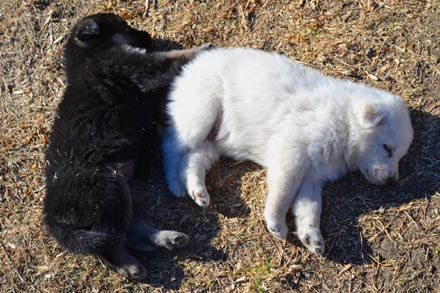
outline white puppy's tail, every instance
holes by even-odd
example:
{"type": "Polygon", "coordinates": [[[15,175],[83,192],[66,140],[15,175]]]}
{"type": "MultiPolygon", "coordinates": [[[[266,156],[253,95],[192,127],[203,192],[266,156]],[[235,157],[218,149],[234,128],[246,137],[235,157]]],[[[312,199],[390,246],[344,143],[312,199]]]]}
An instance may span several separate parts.
{"type": "Polygon", "coordinates": [[[172,89],[169,95],[168,112],[171,122],[174,127],[178,141],[180,145],[191,150],[197,148],[207,140],[212,139],[210,134],[215,133],[215,124],[219,121],[222,111],[221,98],[223,94],[222,81],[219,77],[213,74],[209,74],[209,69],[203,68],[198,68],[205,64],[202,63],[197,58],[194,63],[190,64],[175,81],[172,89]]]}

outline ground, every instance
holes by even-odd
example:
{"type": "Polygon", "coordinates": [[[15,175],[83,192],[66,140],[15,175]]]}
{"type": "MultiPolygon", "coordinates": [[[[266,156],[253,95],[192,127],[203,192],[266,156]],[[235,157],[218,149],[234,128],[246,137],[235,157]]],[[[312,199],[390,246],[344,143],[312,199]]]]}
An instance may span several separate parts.
{"type": "MultiPolygon", "coordinates": [[[[177,1],[157,1],[2,0],[0,7],[0,292],[54,292],[67,291],[84,292],[167,291],[190,292],[383,292],[440,292],[440,101],[440,1],[404,0],[346,0],[342,1],[320,0],[276,1],[263,0],[177,1]],[[193,243],[176,253],[164,253],[141,256],[150,272],[145,282],[134,283],[105,268],[98,258],[78,256],[62,251],[47,234],[41,222],[41,207],[45,192],[43,169],[49,131],[65,85],[61,62],[62,49],[70,26],[82,16],[102,11],[118,13],[136,27],[150,32],[154,37],[168,39],[189,48],[207,42],[222,46],[247,46],[283,53],[296,61],[341,78],[346,78],[388,90],[401,96],[410,108],[416,138],[400,166],[401,179],[395,187],[380,189],[369,184],[357,173],[326,187],[322,227],[327,249],[324,258],[310,254],[291,233],[285,243],[273,239],[265,229],[262,214],[265,191],[265,171],[253,163],[222,160],[209,174],[208,183],[213,205],[207,210],[200,209],[188,198],[176,200],[168,195],[160,171],[153,182],[134,182],[133,187],[145,196],[145,207],[152,222],[161,227],[177,229],[190,235],[193,243]]],[[[289,218],[290,231],[294,231],[294,223],[289,218]]]]}

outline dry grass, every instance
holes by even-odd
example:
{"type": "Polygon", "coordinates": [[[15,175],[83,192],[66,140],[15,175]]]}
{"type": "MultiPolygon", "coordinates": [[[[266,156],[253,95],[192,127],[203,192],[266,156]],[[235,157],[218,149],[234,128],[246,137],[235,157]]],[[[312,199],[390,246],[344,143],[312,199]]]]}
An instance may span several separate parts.
{"type": "MultiPolygon", "coordinates": [[[[374,0],[227,1],[135,1],[25,0],[5,0],[0,2],[0,247],[0,292],[65,291],[87,292],[114,291],[178,291],[253,292],[257,291],[354,292],[417,292],[438,291],[440,287],[440,60],[440,1],[374,0]],[[95,257],[79,257],[62,251],[47,235],[41,224],[41,207],[44,194],[44,153],[55,109],[65,87],[60,62],[65,36],[72,24],[80,17],[98,11],[116,11],[139,28],[147,30],[157,37],[167,38],[189,47],[208,41],[223,46],[248,46],[281,52],[297,61],[322,70],[326,73],[363,82],[400,94],[411,108],[416,137],[408,155],[403,159],[401,167],[402,179],[397,187],[386,189],[377,189],[355,174],[326,188],[322,228],[328,247],[326,258],[310,255],[291,234],[286,244],[274,240],[268,234],[262,221],[262,211],[265,189],[265,172],[251,163],[236,163],[225,160],[210,173],[208,181],[214,205],[207,211],[200,210],[189,199],[177,201],[166,196],[162,185],[152,191],[156,195],[145,199],[152,221],[164,228],[176,228],[191,235],[194,243],[179,253],[144,256],[150,275],[145,283],[133,283],[108,270],[95,257]],[[150,213],[164,208],[160,214],[150,213]]],[[[291,218],[288,223],[293,231],[291,218]]]]}

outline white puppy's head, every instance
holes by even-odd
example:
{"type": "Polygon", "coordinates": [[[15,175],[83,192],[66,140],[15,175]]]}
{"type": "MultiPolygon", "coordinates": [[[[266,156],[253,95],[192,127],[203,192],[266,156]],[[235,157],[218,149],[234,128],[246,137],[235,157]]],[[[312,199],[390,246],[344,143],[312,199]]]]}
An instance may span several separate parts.
{"type": "Polygon", "coordinates": [[[400,160],[407,152],[413,138],[413,131],[408,110],[400,98],[383,91],[367,87],[362,87],[360,91],[356,93],[357,97],[353,98],[350,131],[350,143],[349,160],[351,169],[359,169],[368,181],[377,185],[384,185],[392,181],[397,181],[399,176],[398,165],[400,160]]]}

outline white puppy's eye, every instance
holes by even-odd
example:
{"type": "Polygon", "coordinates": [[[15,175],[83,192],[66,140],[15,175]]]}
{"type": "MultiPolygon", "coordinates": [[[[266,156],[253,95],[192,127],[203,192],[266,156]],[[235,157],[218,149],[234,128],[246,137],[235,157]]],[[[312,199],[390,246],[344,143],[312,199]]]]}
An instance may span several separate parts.
{"type": "Polygon", "coordinates": [[[389,157],[392,157],[393,149],[390,145],[384,144],[383,143],[383,147],[389,157]]]}

